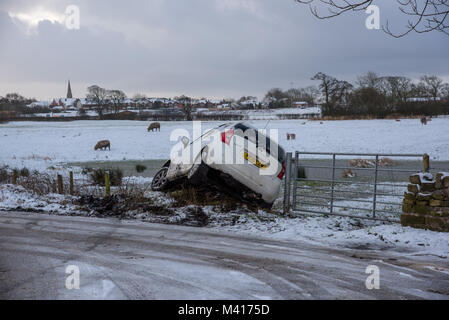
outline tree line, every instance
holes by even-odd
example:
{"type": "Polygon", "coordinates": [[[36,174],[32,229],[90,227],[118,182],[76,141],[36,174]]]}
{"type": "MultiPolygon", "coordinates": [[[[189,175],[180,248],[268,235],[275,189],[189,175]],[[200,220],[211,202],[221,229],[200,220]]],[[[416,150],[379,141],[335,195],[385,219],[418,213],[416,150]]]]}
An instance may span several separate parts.
{"type": "MultiPolygon", "coordinates": [[[[97,85],[92,85],[87,88],[87,93],[86,98],[88,102],[90,102],[100,118],[102,117],[105,112],[110,109],[116,114],[118,114],[123,106],[127,97],[125,93],[121,90],[114,89],[110,90],[103,88],[97,85]]],[[[80,112],[83,113],[83,110],[80,112]]]]}
{"type": "Polygon", "coordinates": [[[265,98],[271,100],[269,107],[276,108],[289,106],[295,101],[306,101],[311,105],[321,103],[323,116],[370,116],[382,118],[390,114],[411,115],[428,115],[449,114],[449,83],[444,83],[442,79],[434,75],[421,77],[419,82],[415,83],[409,78],[401,76],[379,76],[374,72],[370,72],[358,77],[355,84],[334,77],[318,71],[311,79],[319,82],[317,87],[313,86],[304,88],[284,90],[275,88],[268,91],[265,98]],[[420,98],[414,100],[410,98],[420,98]]]}
{"type": "Polygon", "coordinates": [[[0,111],[9,112],[15,112],[25,114],[35,112],[46,112],[48,108],[39,108],[31,112],[27,105],[37,100],[31,98],[27,98],[17,93],[7,93],[4,97],[0,97],[0,111]]]}

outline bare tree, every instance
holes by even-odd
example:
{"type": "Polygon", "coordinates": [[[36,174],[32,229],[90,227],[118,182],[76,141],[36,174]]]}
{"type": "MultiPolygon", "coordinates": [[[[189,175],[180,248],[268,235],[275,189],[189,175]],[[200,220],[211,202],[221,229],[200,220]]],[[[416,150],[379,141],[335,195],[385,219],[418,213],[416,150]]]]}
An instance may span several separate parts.
{"type": "MultiPolygon", "coordinates": [[[[413,31],[419,33],[424,33],[434,31],[439,31],[449,36],[449,26],[446,22],[446,19],[449,14],[449,0],[397,0],[399,11],[408,18],[408,23],[405,31],[400,33],[393,33],[390,29],[388,21],[382,28],[387,34],[397,38],[402,37],[413,31]]],[[[363,11],[371,5],[379,3],[380,0],[294,0],[302,4],[308,4],[312,14],[321,19],[333,18],[349,11],[363,11]],[[328,8],[327,14],[319,14],[317,4],[328,8]]]]}
{"type": "Polygon", "coordinates": [[[192,113],[193,109],[193,102],[192,104],[193,99],[187,96],[183,95],[182,96],[176,97],[174,99],[182,103],[182,110],[185,116],[185,119],[188,121],[194,120],[193,119],[192,113]]]}
{"type": "Polygon", "coordinates": [[[317,99],[319,95],[319,91],[317,87],[312,85],[302,89],[303,95],[303,100],[308,102],[311,105],[315,104],[316,100],[317,99]]]}
{"type": "Polygon", "coordinates": [[[370,71],[365,74],[366,75],[358,76],[356,83],[361,88],[374,88],[378,89],[381,78],[374,72],[370,71]]]}
{"type": "Polygon", "coordinates": [[[17,93],[7,93],[5,97],[9,102],[14,103],[20,103],[26,100],[23,96],[17,93]]]}
{"type": "Polygon", "coordinates": [[[387,76],[379,78],[379,85],[378,89],[387,97],[389,103],[394,104],[400,102],[405,102],[409,96],[412,88],[410,79],[406,77],[396,76],[387,76]]]}
{"type": "Polygon", "coordinates": [[[108,90],[107,93],[108,100],[109,100],[111,104],[115,114],[118,114],[121,108],[123,107],[125,99],[126,99],[126,95],[123,91],[119,90],[108,90]]]}
{"type": "Polygon", "coordinates": [[[449,100],[449,84],[447,83],[445,83],[442,88],[441,92],[442,92],[441,96],[447,100],[449,100]]]}
{"type": "Polygon", "coordinates": [[[87,100],[93,104],[96,111],[100,118],[102,117],[104,111],[107,106],[108,102],[108,97],[107,90],[98,86],[99,85],[93,85],[87,88],[88,92],[86,96],[87,100]]]}
{"type": "Polygon", "coordinates": [[[269,97],[273,98],[277,100],[280,100],[287,97],[287,96],[283,91],[282,89],[278,88],[274,88],[269,90],[265,97],[269,97]]]}
{"type": "Polygon", "coordinates": [[[426,94],[436,100],[436,98],[440,96],[444,87],[443,82],[443,80],[438,77],[434,75],[430,76],[423,76],[419,79],[421,80],[419,84],[418,85],[423,89],[426,94]]]}
{"type": "Polygon", "coordinates": [[[291,102],[298,101],[306,101],[309,105],[313,105],[317,96],[318,96],[319,92],[319,90],[314,86],[309,86],[305,88],[292,88],[286,91],[285,94],[287,95],[291,102]]]}
{"type": "Polygon", "coordinates": [[[325,74],[320,72],[311,78],[313,80],[317,80],[321,81],[319,87],[324,97],[326,106],[331,109],[337,104],[344,102],[343,100],[352,88],[352,85],[348,82],[343,80],[339,80],[331,76],[325,74]]]}

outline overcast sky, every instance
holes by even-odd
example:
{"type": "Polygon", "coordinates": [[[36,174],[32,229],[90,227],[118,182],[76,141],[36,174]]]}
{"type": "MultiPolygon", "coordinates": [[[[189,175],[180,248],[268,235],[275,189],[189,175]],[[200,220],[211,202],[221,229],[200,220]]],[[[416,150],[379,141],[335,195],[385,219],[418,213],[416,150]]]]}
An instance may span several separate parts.
{"type": "MultiPolygon", "coordinates": [[[[85,97],[87,85],[96,84],[109,89],[122,89],[129,97],[139,92],[156,97],[185,94],[197,97],[221,98],[226,97],[238,98],[243,95],[263,96],[269,88],[278,87],[285,89],[317,84],[309,79],[319,71],[353,82],[357,75],[372,70],[381,75],[404,75],[416,79],[423,74],[436,74],[449,81],[449,37],[437,32],[425,34],[411,34],[405,38],[395,39],[378,30],[369,30],[364,26],[367,15],[363,12],[347,14],[331,20],[320,20],[312,16],[307,6],[297,4],[292,0],[180,0],[113,1],[109,0],[81,1],[44,1],[0,0],[0,96],[12,91],[40,99],[66,96],[67,79],[71,80],[74,97],[85,97]],[[80,8],[80,30],[68,30],[63,21],[66,7],[72,4],[80,8]]],[[[381,24],[389,19],[392,29],[400,31],[406,22],[399,15],[395,2],[390,0],[380,8],[381,24]]]]}

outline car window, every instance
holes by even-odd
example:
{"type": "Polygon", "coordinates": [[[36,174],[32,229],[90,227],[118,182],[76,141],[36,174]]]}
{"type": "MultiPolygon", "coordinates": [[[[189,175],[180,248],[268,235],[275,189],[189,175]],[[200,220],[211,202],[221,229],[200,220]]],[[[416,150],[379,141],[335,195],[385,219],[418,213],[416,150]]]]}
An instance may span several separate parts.
{"type": "MultiPolygon", "coordinates": [[[[277,146],[278,148],[277,156],[278,160],[280,163],[284,163],[286,159],[285,152],[285,150],[280,146],[276,143],[271,140],[270,138],[265,136],[266,140],[265,139],[267,153],[271,155],[271,146],[277,146]]],[[[238,123],[233,127],[238,130],[242,130],[243,134],[247,129],[255,130],[256,136],[256,141],[258,142],[259,140],[259,134],[258,130],[254,127],[248,124],[244,123],[238,123]]],[[[244,139],[248,140],[248,135],[244,135],[244,139]]],[[[258,148],[258,144],[257,142],[256,145],[258,148]]]]}

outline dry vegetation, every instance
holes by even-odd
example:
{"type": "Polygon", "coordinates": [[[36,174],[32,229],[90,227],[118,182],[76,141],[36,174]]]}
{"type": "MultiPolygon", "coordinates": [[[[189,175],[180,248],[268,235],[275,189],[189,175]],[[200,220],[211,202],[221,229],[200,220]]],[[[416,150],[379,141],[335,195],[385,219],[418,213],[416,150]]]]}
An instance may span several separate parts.
{"type": "Polygon", "coordinates": [[[175,207],[182,207],[191,205],[208,206],[213,206],[221,208],[225,211],[235,210],[238,208],[242,207],[242,203],[238,201],[233,197],[228,196],[206,187],[199,187],[194,188],[189,186],[183,186],[178,190],[172,191],[168,194],[175,200],[175,207]]]}
{"type": "MultiPolygon", "coordinates": [[[[69,197],[70,185],[67,173],[63,179],[63,194],[67,196],[58,200],[59,205],[65,202],[76,206],[72,214],[77,214],[100,217],[111,216],[122,218],[141,219],[152,222],[189,225],[194,226],[205,226],[212,220],[216,223],[236,223],[242,216],[258,213],[259,209],[255,204],[220,191],[212,186],[206,185],[194,188],[185,184],[181,185],[178,189],[170,191],[166,194],[151,191],[150,183],[137,183],[130,179],[122,179],[119,186],[111,187],[111,196],[105,196],[105,187],[93,178],[101,176],[100,172],[96,174],[91,170],[85,170],[82,177],[78,176],[73,185],[73,191],[69,197]],[[205,213],[204,207],[211,207],[212,216],[205,213]]],[[[15,179],[17,185],[41,198],[46,202],[47,197],[59,192],[57,173],[43,173],[36,171],[30,172],[27,168],[17,169],[12,169],[8,167],[0,167],[0,184],[12,184],[15,179]]]]}
{"type": "MultiPolygon", "coordinates": [[[[360,168],[371,168],[375,167],[376,163],[376,160],[370,159],[353,159],[349,161],[349,163],[351,167],[360,168]]],[[[393,160],[389,158],[382,158],[378,160],[378,166],[382,167],[391,166],[393,165],[393,160]]]]}

